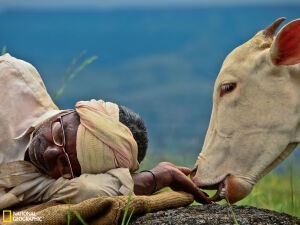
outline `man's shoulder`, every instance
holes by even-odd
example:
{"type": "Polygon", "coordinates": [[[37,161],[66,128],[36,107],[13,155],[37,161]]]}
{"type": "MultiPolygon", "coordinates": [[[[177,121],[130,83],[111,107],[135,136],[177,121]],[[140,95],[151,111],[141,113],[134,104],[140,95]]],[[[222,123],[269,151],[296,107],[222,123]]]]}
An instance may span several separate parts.
{"type": "Polygon", "coordinates": [[[26,174],[35,172],[39,172],[39,171],[32,163],[22,160],[17,160],[19,161],[15,161],[3,163],[0,164],[0,179],[5,177],[8,176],[26,174]]]}

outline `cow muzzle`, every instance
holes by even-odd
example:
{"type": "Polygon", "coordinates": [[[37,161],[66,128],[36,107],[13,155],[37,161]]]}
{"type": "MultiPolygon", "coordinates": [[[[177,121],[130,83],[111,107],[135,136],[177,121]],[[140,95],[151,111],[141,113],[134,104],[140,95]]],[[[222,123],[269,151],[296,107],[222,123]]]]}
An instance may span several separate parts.
{"type": "Polygon", "coordinates": [[[230,203],[234,203],[239,201],[247,196],[251,191],[253,187],[253,185],[247,181],[242,178],[236,177],[232,175],[229,174],[219,178],[213,183],[206,184],[202,182],[198,175],[197,177],[195,172],[192,172],[191,176],[192,180],[199,188],[213,190],[217,190],[217,191],[214,196],[210,197],[210,201],[211,200],[215,202],[219,201],[223,199],[227,200],[230,203]]]}

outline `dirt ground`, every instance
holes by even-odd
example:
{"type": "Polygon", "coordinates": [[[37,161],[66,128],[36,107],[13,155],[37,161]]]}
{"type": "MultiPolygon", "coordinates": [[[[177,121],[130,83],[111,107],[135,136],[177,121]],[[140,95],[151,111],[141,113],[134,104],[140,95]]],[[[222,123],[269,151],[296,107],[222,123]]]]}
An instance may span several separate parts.
{"type": "MultiPolygon", "coordinates": [[[[165,224],[172,225],[174,224],[179,225],[184,224],[191,225],[214,224],[221,225],[236,224],[234,221],[233,216],[228,205],[219,205],[201,205],[185,207],[174,209],[167,210],[150,213],[132,218],[130,224],[135,225],[142,224],[161,225],[165,224]]],[[[232,206],[238,224],[243,225],[255,225],[266,224],[275,225],[279,224],[283,225],[292,224],[300,224],[300,218],[293,217],[289,215],[284,213],[280,213],[264,209],[259,209],[254,207],[248,206],[232,206]]]]}

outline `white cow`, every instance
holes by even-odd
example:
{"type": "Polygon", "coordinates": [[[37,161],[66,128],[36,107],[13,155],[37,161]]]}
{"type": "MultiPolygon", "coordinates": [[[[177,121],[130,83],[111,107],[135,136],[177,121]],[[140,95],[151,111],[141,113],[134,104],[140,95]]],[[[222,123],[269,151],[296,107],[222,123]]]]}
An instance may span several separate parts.
{"type": "Polygon", "coordinates": [[[290,22],[279,31],[277,36],[273,39],[276,30],[286,18],[280,18],[267,28],[259,32],[249,41],[233,50],[224,61],[214,87],[212,115],[202,150],[196,163],[196,168],[192,174],[192,179],[199,187],[218,190],[213,199],[217,201],[223,198],[228,199],[231,203],[239,201],[250,193],[256,182],[274,168],[292,152],[300,141],[300,19],[290,22]]]}

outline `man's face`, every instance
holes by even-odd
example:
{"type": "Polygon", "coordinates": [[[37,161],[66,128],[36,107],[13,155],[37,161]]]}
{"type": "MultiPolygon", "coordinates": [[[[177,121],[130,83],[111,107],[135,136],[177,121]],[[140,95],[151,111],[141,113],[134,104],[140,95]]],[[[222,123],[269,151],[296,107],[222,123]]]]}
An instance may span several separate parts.
{"type": "MultiPolygon", "coordinates": [[[[51,126],[52,122],[56,120],[61,115],[57,115],[46,122],[35,132],[31,143],[28,150],[25,155],[25,160],[33,163],[37,167],[50,176],[54,178],[59,178],[65,171],[69,171],[69,166],[66,160],[61,160],[62,152],[62,148],[56,145],[53,140],[53,135],[56,140],[61,138],[61,129],[52,129],[51,126]]],[[[133,112],[124,106],[120,106],[119,119],[121,123],[122,123],[130,129],[138,145],[138,159],[140,163],[145,156],[148,144],[148,139],[146,127],[143,120],[141,119],[139,115],[133,112]]],[[[77,158],[76,143],[77,132],[80,121],[79,115],[75,112],[61,117],[65,135],[65,150],[69,157],[74,176],[80,176],[81,172],[81,168],[77,158]]]]}
{"type": "MultiPolygon", "coordinates": [[[[61,129],[51,129],[51,123],[60,116],[57,115],[42,125],[35,133],[32,140],[27,153],[26,159],[32,162],[33,164],[53,178],[59,178],[63,172],[69,170],[69,166],[62,153],[62,148],[56,145],[53,140],[53,135],[57,138],[61,138],[61,129]]],[[[69,157],[73,171],[75,176],[79,176],[81,173],[81,169],[79,163],[77,159],[76,150],[76,137],[77,131],[79,124],[79,117],[75,112],[64,116],[63,115],[62,119],[64,130],[66,143],[65,144],[65,150],[69,157]]]]}

